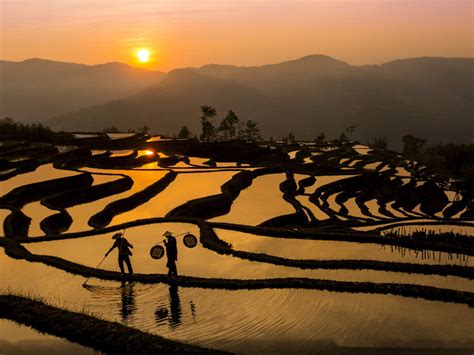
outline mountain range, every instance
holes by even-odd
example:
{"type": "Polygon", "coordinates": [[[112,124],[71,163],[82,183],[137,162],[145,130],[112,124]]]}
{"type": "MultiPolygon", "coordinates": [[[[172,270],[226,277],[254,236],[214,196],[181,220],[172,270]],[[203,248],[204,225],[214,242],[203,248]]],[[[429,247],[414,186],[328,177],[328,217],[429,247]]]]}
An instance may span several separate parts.
{"type": "Polygon", "coordinates": [[[34,58],[20,62],[0,61],[0,117],[9,116],[19,121],[26,122],[44,121],[54,116],[77,110],[83,107],[101,104],[107,101],[131,95],[159,82],[163,78],[164,73],[134,68],[125,64],[113,62],[94,66],[46,60],[34,58]]]}
{"type": "MultiPolygon", "coordinates": [[[[277,64],[254,67],[241,67],[226,65],[208,65],[198,68],[176,69],[166,74],[131,68],[122,64],[112,63],[101,66],[82,66],[65,77],[59,67],[65,63],[50,63],[51,70],[40,73],[34,69],[16,75],[17,82],[8,84],[0,93],[12,98],[12,92],[23,97],[30,107],[24,107],[25,111],[34,109],[29,117],[40,121],[52,116],[48,124],[58,129],[92,131],[114,124],[124,130],[146,124],[156,133],[174,133],[186,124],[195,134],[200,132],[200,105],[214,106],[218,112],[215,124],[231,109],[243,120],[251,119],[258,122],[264,136],[279,138],[291,132],[301,139],[314,139],[320,132],[325,132],[327,137],[336,137],[348,126],[357,125],[354,138],[364,142],[383,135],[396,145],[404,134],[412,134],[434,141],[473,142],[474,92],[474,58],[415,58],[398,60],[380,65],[354,66],[324,55],[313,55],[277,64]],[[29,103],[40,101],[58,103],[41,109],[29,103]],[[67,94],[61,89],[64,84],[70,89],[67,94]],[[44,89],[40,92],[34,90],[38,85],[44,89]],[[31,77],[37,78],[33,87],[31,77]]],[[[8,106],[0,114],[15,117],[15,112],[9,113],[8,106]]],[[[21,104],[15,107],[20,111],[21,104]]]]}

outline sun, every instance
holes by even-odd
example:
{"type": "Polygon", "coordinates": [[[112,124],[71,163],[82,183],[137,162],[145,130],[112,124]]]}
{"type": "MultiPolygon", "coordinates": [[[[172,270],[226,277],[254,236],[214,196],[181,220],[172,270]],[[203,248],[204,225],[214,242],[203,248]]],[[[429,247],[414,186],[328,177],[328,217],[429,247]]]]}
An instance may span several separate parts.
{"type": "Polygon", "coordinates": [[[146,49],[140,49],[136,54],[137,56],[139,61],[143,63],[149,62],[150,58],[150,51],[146,49]]]}

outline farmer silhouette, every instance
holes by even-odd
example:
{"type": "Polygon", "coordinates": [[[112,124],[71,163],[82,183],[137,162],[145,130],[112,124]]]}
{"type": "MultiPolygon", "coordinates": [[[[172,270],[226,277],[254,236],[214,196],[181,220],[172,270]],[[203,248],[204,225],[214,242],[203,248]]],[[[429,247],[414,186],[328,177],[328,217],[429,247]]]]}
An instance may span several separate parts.
{"type": "Polygon", "coordinates": [[[166,250],[167,260],[168,276],[174,276],[174,277],[178,276],[177,271],[176,260],[177,262],[177,244],[175,236],[174,238],[171,232],[167,231],[162,235],[166,237],[166,238],[164,242],[166,250]]]}
{"type": "Polygon", "coordinates": [[[133,269],[131,264],[130,257],[132,254],[130,248],[133,248],[133,245],[129,243],[127,239],[123,238],[122,233],[117,233],[111,238],[115,240],[113,245],[110,249],[104,256],[108,256],[111,251],[115,248],[118,248],[118,263],[122,274],[126,273],[125,272],[124,267],[124,262],[127,266],[129,274],[133,274],[133,269]]]}

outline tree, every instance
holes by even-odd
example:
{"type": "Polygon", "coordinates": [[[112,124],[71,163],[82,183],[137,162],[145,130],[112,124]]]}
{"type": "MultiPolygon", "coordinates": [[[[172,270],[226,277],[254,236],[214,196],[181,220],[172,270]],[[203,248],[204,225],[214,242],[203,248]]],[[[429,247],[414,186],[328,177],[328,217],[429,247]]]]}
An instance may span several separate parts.
{"type": "Polygon", "coordinates": [[[185,126],[183,126],[180,131],[178,135],[179,138],[182,139],[189,139],[192,135],[191,131],[185,126]]]}
{"type": "Polygon", "coordinates": [[[229,111],[227,115],[221,122],[218,129],[219,132],[222,132],[225,140],[230,139],[228,138],[232,139],[236,136],[238,124],[240,120],[239,121],[239,117],[232,111],[229,111]]]}
{"type": "Polygon", "coordinates": [[[352,139],[353,134],[357,126],[356,125],[352,125],[350,126],[346,128],[345,127],[346,136],[347,136],[349,141],[353,140],[352,139]]]}
{"type": "Polygon", "coordinates": [[[293,133],[289,133],[288,138],[288,142],[289,140],[290,144],[294,144],[296,141],[295,135],[293,133]]]}
{"type": "Polygon", "coordinates": [[[209,120],[216,116],[216,112],[215,108],[208,106],[202,106],[200,107],[202,112],[201,121],[202,131],[201,140],[206,141],[208,141],[214,138],[215,134],[215,128],[211,121],[209,120]]]}
{"type": "Polygon", "coordinates": [[[113,125],[109,127],[105,127],[103,130],[103,133],[119,133],[119,132],[118,128],[114,125],[113,125]]]}
{"type": "Polygon", "coordinates": [[[137,130],[138,132],[143,134],[147,134],[149,130],[149,127],[146,125],[142,126],[144,127],[139,127],[137,130]]]}
{"type": "Polygon", "coordinates": [[[342,131],[339,138],[339,142],[347,142],[348,139],[347,138],[346,134],[343,132],[342,131]]]}
{"type": "Polygon", "coordinates": [[[325,139],[325,133],[323,132],[321,132],[316,139],[316,142],[323,142],[325,139]]]}
{"type": "Polygon", "coordinates": [[[237,138],[240,139],[246,139],[245,126],[246,124],[244,122],[240,121],[237,126],[237,138]]]}
{"type": "Polygon", "coordinates": [[[386,137],[375,137],[373,142],[368,144],[370,147],[376,150],[386,150],[386,149],[388,145],[388,141],[386,137]]]}
{"type": "Polygon", "coordinates": [[[425,139],[419,138],[412,135],[406,135],[402,137],[403,145],[403,154],[409,157],[411,156],[412,157],[420,153],[421,153],[427,142],[427,140],[425,139]]]}
{"type": "Polygon", "coordinates": [[[253,142],[258,140],[262,140],[262,138],[259,133],[260,129],[256,126],[258,126],[257,122],[251,120],[247,120],[244,131],[244,136],[247,141],[253,142]]]}

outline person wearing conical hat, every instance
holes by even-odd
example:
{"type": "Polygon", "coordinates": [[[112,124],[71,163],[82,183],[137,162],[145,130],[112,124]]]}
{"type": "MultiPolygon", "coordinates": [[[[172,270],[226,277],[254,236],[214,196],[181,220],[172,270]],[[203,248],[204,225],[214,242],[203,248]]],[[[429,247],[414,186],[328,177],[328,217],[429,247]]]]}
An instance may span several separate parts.
{"type": "Polygon", "coordinates": [[[115,233],[112,238],[115,241],[113,245],[105,255],[108,256],[111,251],[115,248],[119,249],[118,250],[118,263],[122,274],[125,274],[124,262],[127,266],[129,274],[133,275],[133,270],[130,258],[132,254],[131,248],[134,246],[128,242],[128,240],[123,237],[122,233],[115,233]]]}
{"type": "Polygon", "coordinates": [[[178,276],[177,272],[177,268],[176,264],[177,260],[177,244],[176,239],[172,234],[170,231],[166,231],[163,235],[166,239],[164,241],[165,246],[166,250],[167,260],[168,276],[174,276],[174,277],[178,276]]]}

